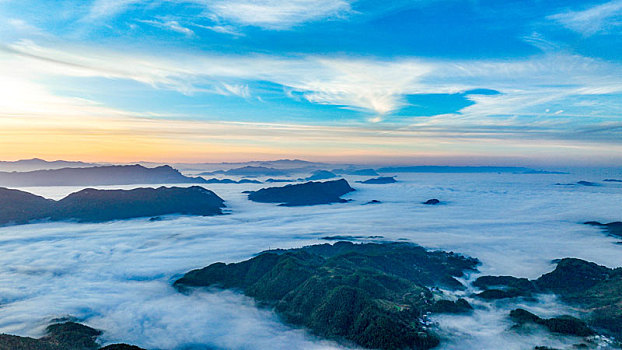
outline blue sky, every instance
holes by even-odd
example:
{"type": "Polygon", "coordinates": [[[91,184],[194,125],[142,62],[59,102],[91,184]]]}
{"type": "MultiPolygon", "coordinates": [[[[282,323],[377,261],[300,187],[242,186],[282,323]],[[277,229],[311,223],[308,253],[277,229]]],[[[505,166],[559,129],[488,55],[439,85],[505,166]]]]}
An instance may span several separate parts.
{"type": "Polygon", "coordinates": [[[0,0],[0,64],[4,83],[0,82],[0,126],[4,126],[2,158],[37,156],[123,160],[145,157],[155,160],[195,160],[261,158],[294,156],[317,159],[442,159],[516,159],[544,164],[550,161],[610,163],[622,160],[622,1],[475,1],[426,0],[416,1],[328,0],[68,0],[62,1],[0,0]],[[74,148],[49,145],[53,140],[63,138],[74,148]],[[175,150],[162,156],[162,149],[175,150]]]}

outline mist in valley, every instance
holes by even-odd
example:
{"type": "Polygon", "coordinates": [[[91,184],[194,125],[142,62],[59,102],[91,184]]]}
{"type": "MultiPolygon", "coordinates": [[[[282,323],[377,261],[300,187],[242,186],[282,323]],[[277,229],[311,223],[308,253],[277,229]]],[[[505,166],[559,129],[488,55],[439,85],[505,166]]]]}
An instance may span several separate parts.
{"type": "MultiPolygon", "coordinates": [[[[235,262],[247,259],[264,250],[276,248],[290,248],[326,242],[322,236],[383,236],[361,241],[408,241],[429,248],[456,252],[480,259],[479,272],[466,277],[465,284],[481,275],[507,275],[535,278],[554,269],[553,259],[575,257],[611,267],[622,266],[622,257],[617,239],[581,222],[592,220],[607,222],[619,219],[619,205],[622,201],[622,184],[610,183],[600,186],[560,186],[555,183],[575,183],[580,180],[601,181],[602,174],[573,174],[539,175],[486,173],[482,174],[399,174],[396,184],[370,185],[354,183],[364,177],[346,177],[356,190],[345,196],[350,202],[329,205],[290,207],[250,202],[242,191],[266,187],[260,184],[217,184],[203,185],[226,200],[227,215],[209,217],[167,216],[158,222],[146,218],[95,224],[59,222],[0,227],[0,243],[3,253],[0,257],[0,332],[39,337],[50,320],[68,316],[106,332],[99,339],[106,343],[126,342],[150,349],[204,349],[297,348],[314,349],[337,348],[346,346],[317,338],[306,331],[283,324],[271,310],[256,305],[253,300],[234,291],[202,290],[182,295],[171,284],[185,272],[217,262],[235,262]],[[430,198],[441,198],[441,205],[427,206],[421,203],[430,198]],[[380,200],[382,204],[362,205],[372,200],[380,200]]],[[[501,301],[487,304],[469,297],[475,291],[471,288],[451,296],[465,296],[476,309],[469,315],[436,315],[431,318],[442,338],[440,349],[490,348],[522,349],[539,345],[558,346],[577,342],[572,337],[554,336],[536,328],[529,334],[518,334],[510,330],[509,309],[523,307],[546,317],[574,313],[551,295],[535,301],[501,301]]],[[[22,189],[55,200],[83,188],[71,187],[31,187],[22,189]]],[[[137,186],[107,186],[101,188],[133,188],[137,186]]]]}

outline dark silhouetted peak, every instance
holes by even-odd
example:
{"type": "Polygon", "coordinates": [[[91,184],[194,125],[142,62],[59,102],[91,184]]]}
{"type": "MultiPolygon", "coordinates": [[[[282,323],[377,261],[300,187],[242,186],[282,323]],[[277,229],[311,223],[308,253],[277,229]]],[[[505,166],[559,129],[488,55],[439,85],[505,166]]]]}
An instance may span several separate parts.
{"type": "Polygon", "coordinates": [[[593,187],[596,186],[600,186],[600,184],[592,182],[586,181],[578,181],[577,184],[583,186],[593,187]]]}
{"type": "Polygon", "coordinates": [[[432,306],[430,311],[434,313],[446,313],[457,314],[471,312],[474,308],[464,299],[461,298],[455,301],[447,300],[439,300],[435,302],[432,306]]]}
{"type": "Polygon", "coordinates": [[[66,323],[61,323],[49,325],[46,329],[46,335],[41,340],[49,342],[53,344],[61,344],[66,349],[84,350],[87,349],[98,349],[99,345],[95,342],[97,337],[101,335],[101,331],[92,328],[75,322],[64,322],[66,323]]]}
{"type": "Polygon", "coordinates": [[[0,334],[0,350],[94,350],[98,349],[107,350],[145,350],[138,347],[126,344],[117,344],[111,345],[101,348],[96,341],[102,332],[82,324],[69,321],[71,322],[53,323],[46,328],[46,334],[42,337],[38,339],[4,334],[0,334]]]}
{"type": "Polygon", "coordinates": [[[139,188],[131,190],[100,190],[89,188],[71,194],[57,202],[25,192],[0,188],[0,224],[21,224],[40,219],[48,219],[53,221],[72,220],[83,222],[96,222],[143,217],[154,217],[171,214],[194,215],[220,215],[225,202],[213,192],[199,186],[193,186],[188,188],[173,187],[147,188],[139,188]]]}
{"type": "Polygon", "coordinates": [[[366,184],[386,184],[395,183],[397,182],[394,177],[376,177],[378,178],[374,178],[363,181],[359,181],[359,183],[366,184]]]}
{"type": "Polygon", "coordinates": [[[104,190],[86,189],[69,195],[58,202],[58,207],[52,219],[58,220],[69,219],[75,219],[79,221],[96,222],[141,217],[157,216],[171,214],[196,215],[213,215],[222,214],[221,208],[224,207],[224,201],[213,192],[198,186],[193,186],[188,188],[173,187],[147,188],[141,188],[130,190],[104,190]]]}
{"type": "Polygon", "coordinates": [[[583,224],[600,227],[603,230],[613,236],[617,237],[622,238],[622,222],[616,221],[617,222],[612,222],[605,224],[595,221],[588,221],[583,224]]]}
{"type": "Polygon", "coordinates": [[[112,344],[99,349],[100,350],[146,350],[140,347],[126,344],[112,344]]]}
{"type": "Polygon", "coordinates": [[[343,179],[323,182],[309,182],[301,184],[297,184],[287,185],[283,187],[276,187],[264,188],[250,193],[248,197],[251,201],[266,203],[279,203],[286,206],[296,206],[326,204],[344,202],[346,201],[339,197],[355,190],[343,179]]]}
{"type": "Polygon", "coordinates": [[[559,261],[555,270],[549,273],[543,275],[535,281],[539,287],[547,289],[557,293],[574,293],[586,290],[609,278],[611,270],[606,267],[598,265],[594,263],[574,258],[564,258],[559,261]]]}
{"type": "Polygon", "coordinates": [[[306,181],[313,181],[329,179],[337,177],[338,176],[334,173],[326,170],[316,170],[318,171],[314,171],[310,177],[306,178],[306,181]]]}
{"type": "Polygon", "coordinates": [[[584,321],[571,316],[565,315],[547,319],[544,319],[526,310],[520,308],[510,311],[510,318],[515,322],[520,325],[532,323],[541,325],[548,329],[550,332],[583,337],[593,335],[594,331],[588,327],[584,321]]]}
{"type": "Polygon", "coordinates": [[[51,200],[26,192],[12,189],[0,188],[0,225],[11,223],[18,224],[23,224],[29,221],[46,218],[51,215],[53,206],[55,202],[51,200]]]}

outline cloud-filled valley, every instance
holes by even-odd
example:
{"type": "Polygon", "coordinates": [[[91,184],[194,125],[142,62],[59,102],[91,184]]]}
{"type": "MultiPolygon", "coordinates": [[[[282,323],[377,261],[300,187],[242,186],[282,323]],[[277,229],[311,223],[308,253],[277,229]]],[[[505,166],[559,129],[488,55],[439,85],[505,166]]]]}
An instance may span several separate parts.
{"type": "MultiPolygon", "coordinates": [[[[557,175],[495,174],[399,174],[397,183],[382,185],[355,184],[356,191],[344,196],[353,202],[309,207],[285,207],[248,201],[241,190],[261,188],[258,184],[211,184],[207,187],[226,200],[231,214],[217,217],[169,217],[157,222],[141,219],[98,224],[48,223],[0,228],[0,243],[2,247],[0,331],[37,337],[50,319],[71,315],[105,332],[101,339],[108,342],[128,342],[151,349],[214,348],[322,348],[338,346],[284,325],[267,309],[257,308],[251,299],[229,291],[208,291],[185,295],[173,290],[171,283],[185,271],[219,261],[230,262],[241,261],[265,249],[298,247],[320,242],[323,236],[383,236],[387,240],[406,240],[429,248],[455,251],[481,259],[480,274],[503,274],[533,278],[552,269],[551,259],[576,257],[613,267],[622,266],[617,240],[581,222],[589,220],[613,221],[618,219],[622,187],[613,182],[597,187],[553,185],[584,180],[601,181],[604,174],[557,175]],[[441,198],[445,205],[425,206],[420,203],[428,198],[441,198]],[[372,199],[383,201],[377,205],[361,205],[372,199]]],[[[507,305],[498,303],[491,306],[475,302],[476,310],[472,316],[439,316],[434,319],[450,338],[442,342],[441,348],[455,349],[450,337],[458,335],[474,345],[497,344],[502,336],[511,349],[538,342],[554,345],[572,341],[561,337],[508,335],[507,305]]],[[[32,187],[25,190],[51,198],[60,198],[77,188],[71,187],[32,187]]],[[[528,307],[545,315],[568,309],[551,298],[544,304],[526,302],[528,307]]]]}

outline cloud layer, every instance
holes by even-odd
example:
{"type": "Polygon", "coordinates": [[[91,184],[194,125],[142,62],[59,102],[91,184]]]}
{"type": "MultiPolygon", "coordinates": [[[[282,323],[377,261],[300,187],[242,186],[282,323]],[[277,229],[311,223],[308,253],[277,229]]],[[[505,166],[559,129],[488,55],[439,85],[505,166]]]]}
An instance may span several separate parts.
{"type": "MultiPolygon", "coordinates": [[[[88,324],[106,331],[103,338],[106,342],[130,342],[147,348],[180,349],[210,347],[232,349],[266,348],[283,349],[299,348],[320,349],[338,348],[334,343],[321,341],[300,330],[284,326],[272,312],[257,308],[251,300],[234,293],[205,291],[189,295],[179,294],[170,285],[183,272],[218,261],[230,262],[243,260],[264,249],[294,247],[321,242],[320,237],[336,235],[371,236],[382,235],[388,240],[405,239],[425,246],[467,254],[481,259],[481,274],[505,274],[533,278],[553,269],[551,260],[568,256],[582,258],[609,266],[622,266],[622,259],[615,239],[580,223],[587,220],[611,221],[619,219],[618,205],[622,199],[622,186],[611,183],[601,187],[554,186],[555,182],[600,181],[606,177],[620,178],[622,174],[618,171],[614,173],[587,173],[563,175],[479,174],[399,174],[398,183],[380,186],[359,184],[349,198],[354,201],[344,204],[309,207],[285,207],[249,202],[241,191],[255,189],[263,185],[236,185],[216,184],[209,187],[225,199],[233,214],[216,217],[173,217],[157,222],[141,219],[100,224],[51,223],[0,228],[0,245],[4,252],[0,258],[0,332],[39,336],[49,319],[71,315],[88,324]],[[420,203],[428,198],[439,198],[448,204],[431,208],[420,203]],[[384,202],[374,206],[360,205],[373,199],[384,202]]],[[[437,319],[448,338],[440,349],[459,349],[461,342],[453,343],[454,336],[476,348],[486,348],[503,341],[506,349],[523,349],[539,341],[539,345],[558,346],[566,339],[542,334],[523,336],[508,332],[507,312],[514,307],[528,307],[546,316],[568,311],[553,300],[529,303],[480,305],[472,316],[441,317],[437,319]]],[[[62,197],[77,188],[39,187],[26,190],[52,198],[62,197]]]]}

